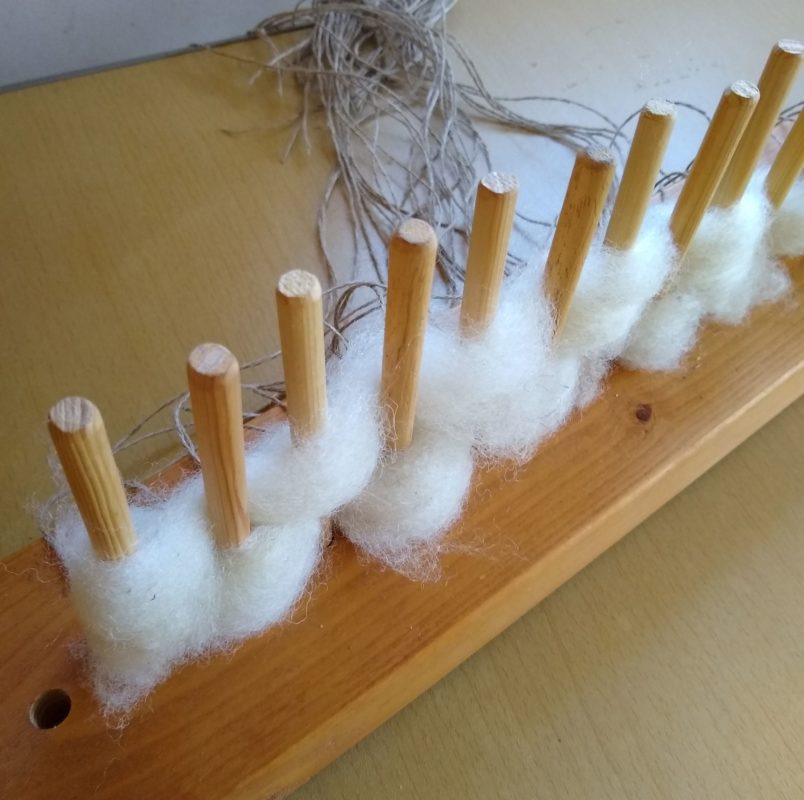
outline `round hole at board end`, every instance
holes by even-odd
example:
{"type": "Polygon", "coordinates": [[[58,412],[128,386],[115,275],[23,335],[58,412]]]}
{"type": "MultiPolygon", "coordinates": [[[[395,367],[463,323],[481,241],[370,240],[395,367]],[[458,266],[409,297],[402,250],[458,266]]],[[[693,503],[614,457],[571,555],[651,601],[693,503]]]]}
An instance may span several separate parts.
{"type": "Polygon", "coordinates": [[[50,689],[39,695],[30,706],[29,717],[33,726],[41,730],[45,730],[54,728],[61,724],[69,715],[71,708],[71,699],[68,693],[60,689],[50,689]]]}

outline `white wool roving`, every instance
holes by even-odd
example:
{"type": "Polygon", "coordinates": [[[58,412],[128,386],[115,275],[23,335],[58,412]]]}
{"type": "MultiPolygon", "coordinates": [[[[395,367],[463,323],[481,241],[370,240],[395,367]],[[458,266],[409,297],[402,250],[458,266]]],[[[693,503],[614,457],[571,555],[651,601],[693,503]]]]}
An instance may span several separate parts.
{"type": "Polygon", "coordinates": [[[328,418],[325,430],[308,441],[293,445],[288,425],[273,426],[248,450],[246,466],[249,489],[249,510],[252,523],[273,525],[291,523],[301,519],[322,519],[356,496],[370,480],[379,459],[382,442],[377,402],[377,388],[379,384],[379,368],[372,370],[365,366],[371,361],[376,362],[377,344],[375,335],[355,337],[343,360],[333,359],[328,388],[328,418]]]}
{"type": "Polygon", "coordinates": [[[716,321],[731,325],[739,324],[755,304],[760,274],[770,266],[765,249],[765,241],[769,220],[769,206],[760,185],[754,180],[739,202],[727,209],[713,208],[706,214],[679,274],[677,283],[679,290],[690,292],[701,300],[704,315],[716,321]]]}
{"type": "MultiPolygon", "coordinates": [[[[438,538],[460,514],[471,481],[472,469],[471,445],[422,424],[417,417],[412,445],[404,450],[386,454],[363,491],[342,508],[335,516],[338,529],[366,554],[411,577],[424,578],[438,545],[438,538]]],[[[375,436],[382,435],[382,422],[377,418],[383,342],[382,318],[364,320],[357,335],[350,338],[348,358],[357,361],[363,367],[343,369],[342,380],[354,402],[363,393],[371,410],[375,436]]],[[[378,463],[376,456],[372,462],[372,470],[378,463]]],[[[426,333],[429,340],[432,324],[426,333]]]]}
{"type": "Polygon", "coordinates": [[[148,505],[132,505],[131,512],[138,539],[138,549],[123,560],[107,561],[97,558],[78,514],[74,510],[59,517],[49,538],[67,569],[73,604],[86,637],[87,655],[96,692],[107,711],[125,711],[166,677],[175,664],[204,652],[216,634],[218,573],[213,540],[206,519],[201,478],[192,478],[164,501],[148,505]]]}
{"type": "Polygon", "coordinates": [[[538,443],[562,424],[572,409],[578,383],[578,358],[554,356],[551,346],[553,323],[539,286],[536,270],[532,267],[508,283],[494,321],[482,337],[461,337],[454,310],[440,312],[430,324],[426,334],[413,443],[407,450],[390,454],[366,490],[337,515],[338,528],[365,553],[410,577],[425,579],[438,575],[434,565],[442,536],[459,516],[470,487],[474,454],[484,460],[523,459],[532,453],[538,443]]]}
{"type": "Polygon", "coordinates": [[[701,321],[708,319],[731,325],[740,324],[754,305],[776,299],[787,291],[789,284],[783,271],[767,257],[766,238],[769,222],[769,208],[762,189],[762,180],[759,174],[752,182],[741,200],[730,208],[713,208],[707,212],[667,291],[657,298],[634,327],[621,359],[629,367],[658,371],[677,369],[693,345],[701,321]]]}
{"type": "Polygon", "coordinates": [[[668,291],[650,304],[634,328],[621,358],[622,363],[631,368],[653,371],[670,371],[678,368],[683,357],[693,347],[703,312],[703,304],[694,294],[675,291],[668,291]]]}
{"type": "Polygon", "coordinates": [[[471,481],[473,466],[471,447],[439,432],[416,428],[411,445],[405,450],[390,454],[364,492],[337,514],[338,528],[366,554],[411,577],[426,579],[440,537],[460,515],[471,481]]]}
{"type": "Polygon", "coordinates": [[[652,207],[634,246],[626,251],[617,251],[606,248],[595,248],[588,258],[569,308],[565,325],[560,336],[559,350],[577,353],[583,359],[594,358],[612,359],[621,352],[632,330],[651,300],[659,294],[675,265],[676,255],[668,227],[669,205],[663,204],[652,207]]]}
{"type": "Polygon", "coordinates": [[[773,255],[779,257],[804,255],[804,180],[800,180],[795,183],[784,202],[776,212],[771,226],[770,237],[770,250],[773,255]]]}
{"type": "Polygon", "coordinates": [[[320,519],[310,518],[282,526],[261,526],[254,529],[248,538],[240,547],[221,551],[218,560],[219,589],[217,627],[219,640],[216,644],[225,648],[232,642],[258,633],[286,618],[302,594],[321,557],[322,543],[322,528],[320,519]]]}
{"type": "Polygon", "coordinates": [[[508,459],[520,462],[528,458],[543,439],[563,424],[573,407],[578,380],[578,360],[571,356],[557,356],[551,345],[553,323],[550,310],[543,296],[536,267],[541,257],[519,275],[509,280],[503,290],[497,314],[486,332],[478,336],[463,337],[459,331],[457,314],[441,313],[427,332],[416,423],[466,443],[483,459],[508,459]]]}
{"type": "Polygon", "coordinates": [[[376,377],[366,370],[359,340],[343,360],[332,364],[328,423],[324,431],[298,446],[292,446],[288,423],[274,425],[248,448],[246,467],[252,532],[238,549],[218,550],[206,514],[201,476],[192,476],[168,495],[130,508],[138,542],[135,552],[119,561],[97,559],[78,514],[72,509],[58,516],[49,537],[67,570],[74,604],[86,636],[87,654],[97,695],[107,712],[122,712],[131,708],[179,663],[217,649],[226,648],[285,619],[302,596],[320,560],[322,548],[321,521],[360,492],[374,472],[379,457],[381,438],[376,409],[376,377]]]}

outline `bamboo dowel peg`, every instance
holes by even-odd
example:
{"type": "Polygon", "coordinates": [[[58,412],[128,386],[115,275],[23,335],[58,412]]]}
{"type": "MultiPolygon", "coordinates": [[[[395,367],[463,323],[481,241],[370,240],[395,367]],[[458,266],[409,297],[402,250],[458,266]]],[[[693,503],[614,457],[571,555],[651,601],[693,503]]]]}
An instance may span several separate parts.
{"type": "Polygon", "coordinates": [[[49,410],[48,429],[76,504],[83,520],[96,555],[103,560],[117,560],[133,552],[136,546],[136,537],[121,477],[117,468],[101,414],[94,404],[82,397],[69,397],[61,400],[49,410]]]}
{"type": "Polygon", "coordinates": [[[381,385],[381,400],[384,411],[388,416],[386,423],[386,448],[393,450],[402,450],[409,446],[412,440],[422,354],[435,266],[437,247],[436,235],[431,226],[420,219],[409,219],[401,224],[392,237],[389,246],[388,287],[381,385]]]}
{"type": "Polygon", "coordinates": [[[764,148],[781,111],[784,100],[794,80],[804,53],[804,43],[792,40],[780,40],[772,49],[758,83],[760,96],[755,109],[741,137],[713,198],[713,205],[724,207],[731,206],[741,198],[760,159],[764,148]]]}
{"type": "Polygon", "coordinates": [[[472,228],[469,244],[460,320],[461,330],[464,335],[478,334],[485,330],[494,318],[504,274],[505,263],[512,229],[519,184],[515,176],[503,173],[491,172],[480,181],[476,196],[472,228]]]}
{"type": "Polygon", "coordinates": [[[229,350],[219,344],[208,343],[197,346],[191,353],[187,363],[187,376],[208,513],[216,541],[221,548],[238,547],[249,536],[249,525],[245,471],[245,454],[242,418],[242,401],[239,366],[237,360],[229,350]]]}
{"type": "Polygon", "coordinates": [[[774,208],[778,208],[782,205],[794,183],[804,168],[804,113],[799,112],[797,119],[788,133],[776,157],[766,178],[765,185],[766,193],[770,202],[774,208]]]}
{"type": "Polygon", "coordinates": [[[286,405],[294,441],[301,441],[323,429],[326,422],[327,407],[323,311],[321,286],[315,275],[302,270],[293,270],[281,276],[276,289],[276,300],[286,391],[286,405]]]}
{"type": "Polygon", "coordinates": [[[649,101],[641,111],[605,237],[605,245],[617,250],[627,250],[633,245],[637,237],[653,194],[656,181],[676,118],[675,107],[670,103],[655,99],[649,101]]]}
{"type": "Polygon", "coordinates": [[[759,92],[756,86],[745,81],[737,81],[725,90],[705,134],[701,145],[675,204],[670,221],[671,234],[680,256],[685,253],[710,203],[737,144],[757,103],[759,92]]]}
{"type": "Polygon", "coordinates": [[[593,148],[577,155],[567,189],[546,263],[544,281],[545,294],[555,312],[555,335],[561,332],[572,297],[602,214],[615,169],[614,160],[610,152],[599,148],[593,148]]]}

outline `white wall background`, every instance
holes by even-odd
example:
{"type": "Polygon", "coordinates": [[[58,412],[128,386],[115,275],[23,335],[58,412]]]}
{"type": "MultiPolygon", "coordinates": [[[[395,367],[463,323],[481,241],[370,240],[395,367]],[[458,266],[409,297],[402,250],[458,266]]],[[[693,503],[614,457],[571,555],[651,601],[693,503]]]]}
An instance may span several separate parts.
{"type": "Polygon", "coordinates": [[[192,44],[213,42],[239,37],[266,16],[296,4],[291,0],[0,0],[0,86],[9,86],[148,57],[184,49],[192,44]]]}

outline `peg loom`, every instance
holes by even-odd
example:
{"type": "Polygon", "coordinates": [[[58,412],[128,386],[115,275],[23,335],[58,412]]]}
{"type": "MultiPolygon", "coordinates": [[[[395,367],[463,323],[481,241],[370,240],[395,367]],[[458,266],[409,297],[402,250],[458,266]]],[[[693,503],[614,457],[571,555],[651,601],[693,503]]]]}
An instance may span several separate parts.
{"type": "MultiPolygon", "coordinates": [[[[185,667],[160,686],[121,734],[110,733],[68,645],[81,634],[55,562],[41,541],[11,557],[0,577],[0,626],[4,629],[0,742],[5,767],[0,772],[0,796],[48,798],[56,785],[64,797],[220,797],[235,800],[284,796],[428,688],[637,525],[804,392],[804,260],[794,264],[796,304],[759,308],[745,328],[707,327],[693,352],[694,367],[681,380],[674,374],[615,371],[603,396],[550,439],[513,482],[506,478],[504,465],[479,475],[459,528],[466,536],[483,529],[492,537],[505,529],[506,544],[487,556],[446,555],[443,564],[450,583],[417,584],[362,562],[349,542],[337,537],[330,550],[327,582],[317,587],[302,612],[303,624],[283,626],[244,643],[235,653],[185,667]],[[32,704],[48,690],[61,690],[71,697],[72,708],[66,722],[52,730],[39,730],[29,720],[32,704]]],[[[177,481],[187,464],[170,468],[159,480],[177,481]]]]}
{"type": "MultiPolygon", "coordinates": [[[[483,533],[484,553],[447,553],[441,558],[448,581],[420,584],[366,562],[344,538],[336,537],[327,553],[326,581],[315,584],[294,625],[277,626],[226,654],[181,667],[151,694],[118,735],[111,735],[69,645],[81,636],[59,569],[46,544],[37,542],[10,559],[0,579],[0,615],[5,636],[0,682],[9,688],[1,699],[2,796],[45,797],[57,786],[64,796],[222,797],[231,799],[284,796],[406,704],[554,590],[804,392],[804,278],[800,259],[788,261],[796,302],[756,308],[743,328],[707,324],[689,360],[696,366],[683,374],[613,370],[604,394],[551,436],[511,482],[505,463],[475,473],[469,503],[451,535],[466,542],[483,533]]],[[[386,429],[386,449],[403,451],[413,438],[417,382],[436,243],[429,225],[409,220],[391,242],[391,281],[381,392],[393,414],[386,429]]],[[[228,351],[208,345],[194,351],[188,364],[192,401],[201,410],[200,448],[210,513],[219,547],[234,548],[248,536],[240,430],[231,428],[240,388],[231,381],[236,362],[228,351]]],[[[49,427],[64,465],[99,464],[104,494],[93,496],[93,473],[68,472],[72,489],[100,558],[122,559],[137,547],[103,426],[95,407],[73,399],[54,406],[49,427]]],[[[545,269],[545,289],[555,311],[555,336],[559,338],[611,181],[613,166],[608,155],[592,152],[578,156],[545,269]]],[[[320,319],[320,286],[281,281],[278,293],[283,344],[298,351],[298,370],[287,385],[295,445],[323,424],[326,406],[321,341],[311,332],[320,319]],[[293,298],[303,321],[298,327],[289,316],[293,298]]],[[[739,81],[726,91],[669,225],[682,257],[714,196],[757,101],[757,90],[739,81]]],[[[509,228],[512,211],[504,196],[516,188],[506,182],[496,197],[478,198],[497,214],[496,227],[471,240],[489,254],[489,275],[481,278],[461,327],[468,337],[486,324],[499,292],[501,242],[496,228],[509,228]]],[[[151,485],[172,486],[194,468],[186,459],[154,476],[151,485]]],[[[633,181],[644,186],[661,159],[646,158],[633,181]]],[[[260,427],[278,423],[284,412],[274,408],[255,420],[260,427]]],[[[621,222],[611,235],[626,247],[634,232],[621,222]]],[[[632,214],[645,214],[644,191],[634,199],[632,214]]],[[[663,150],[667,134],[662,128],[652,139],[663,150]]],[[[742,190],[732,189],[728,203],[737,201],[742,190]]],[[[798,163],[785,151],[782,166],[798,163]]],[[[791,188],[786,178],[770,185],[791,188]]]]}

